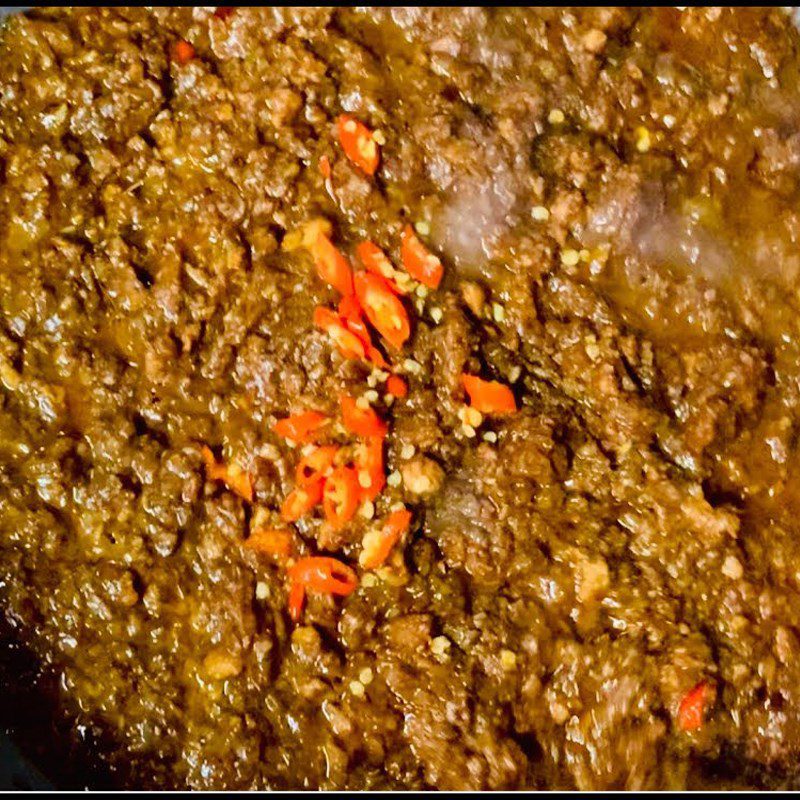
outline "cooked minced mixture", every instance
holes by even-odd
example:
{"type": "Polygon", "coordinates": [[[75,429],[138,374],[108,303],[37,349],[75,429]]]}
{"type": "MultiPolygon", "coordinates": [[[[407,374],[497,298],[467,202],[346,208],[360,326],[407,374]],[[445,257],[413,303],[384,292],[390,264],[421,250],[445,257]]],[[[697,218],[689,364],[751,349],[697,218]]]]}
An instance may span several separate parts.
{"type": "Polygon", "coordinates": [[[8,641],[35,658],[61,731],[90,750],[116,786],[178,788],[514,789],[664,789],[792,785],[800,748],[800,40],[788,15],[769,9],[267,9],[214,8],[34,10],[10,20],[0,36],[0,598],[8,641]]]}

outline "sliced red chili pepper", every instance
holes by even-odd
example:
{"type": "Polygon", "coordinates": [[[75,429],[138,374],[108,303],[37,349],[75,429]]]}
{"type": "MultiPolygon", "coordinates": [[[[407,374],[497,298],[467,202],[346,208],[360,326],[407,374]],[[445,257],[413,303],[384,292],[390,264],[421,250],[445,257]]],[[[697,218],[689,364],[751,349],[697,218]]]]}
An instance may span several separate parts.
{"type": "Polygon", "coordinates": [[[348,159],[369,175],[373,175],[377,169],[380,161],[380,150],[371,130],[365,125],[350,115],[342,114],[337,121],[337,131],[339,140],[348,159]]]}
{"type": "Polygon", "coordinates": [[[178,39],[171,47],[171,54],[172,60],[182,66],[185,65],[194,58],[196,52],[194,47],[188,42],[182,39],[178,39]]]}
{"type": "Polygon", "coordinates": [[[323,478],[309,483],[305,486],[296,488],[289,493],[284,501],[281,510],[281,515],[285,522],[295,522],[311,510],[323,499],[323,478]]]}
{"type": "Polygon", "coordinates": [[[380,369],[387,369],[389,366],[382,353],[376,347],[372,346],[368,348],[367,356],[370,362],[380,369]]]}
{"type": "Polygon", "coordinates": [[[372,436],[359,446],[357,453],[356,464],[358,471],[360,494],[362,500],[373,500],[380,494],[386,483],[383,452],[383,436],[372,436]]]}
{"type": "Polygon", "coordinates": [[[362,551],[359,557],[359,564],[366,569],[374,569],[382,565],[388,557],[392,549],[409,527],[412,517],[411,512],[406,509],[399,509],[389,514],[380,529],[369,531],[362,539],[362,551]]]}
{"type": "Polygon", "coordinates": [[[303,457],[296,467],[296,482],[298,486],[305,487],[318,481],[325,476],[326,471],[332,466],[339,448],[331,445],[317,447],[307,455],[303,457]]]}
{"type": "Polygon", "coordinates": [[[342,394],[340,401],[344,426],[352,433],[363,438],[372,437],[382,437],[386,436],[388,429],[386,424],[371,407],[359,408],[354,398],[342,394]]]}
{"type": "Polygon", "coordinates": [[[320,171],[324,178],[327,180],[331,178],[332,172],[330,161],[327,155],[324,155],[320,157],[318,164],[320,171]]]}
{"type": "Polygon", "coordinates": [[[315,238],[310,245],[310,251],[314,259],[316,268],[321,279],[344,295],[353,294],[353,279],[351,266],[348,260],[335,246],[323,231],[319,230],[315,238]]]}
{"type": "Polygon", "coordinates": [[[257,529],[252,531],[248,539],[244,541],[243,546],[258,553],[272,556],[283,557],[288,557],[292,551],[293,536],[289,531],[277,529],[257,529]]]}
{"type": "Polygon", "coordinates": [[[316,411],[308,411],[292,415],[273,424],[272,430],[278,435],[299,444],[312,441],[315,433],[328,421],[326,416],[316,411]]]}
{"type": "Polygon", "coordinates": [[[706,706],[711,697],[711,688],[707,682],[701,681],[696,685],[682,698],[678,712],[678,725],[681,730],[688,732],[696,730],[703,725],[706,706]]]}
{"type": "Polygon", "coordinates": [[[301,617],[305,598],[305,585],[299,581],[294,581],[290,583],[290,588],[288,602],[288,608],[290,616],[293,622],[298,623],[301,617]]]}
{"type": "Polygon", "coordinates": [[[344,320],[346,325],[349,330],[361,339],[366,349],[372,346],[372,342],[369,330],[363,317],[362,310],[357,299],[354,295],[341,297],[338,307],[338,312],[344,320]]]}
{"type": "Polygon", "coordinates": [[[342,316],[325,307],[318,306],[314,313],[314,324],[326,331],[344,357],[350,359],[364,359],[368,356],[364,343],[357,334],[348,329],[346,322],[342,316]]]}
{"type": "Polygon", "coordinates": [[[211,480],[217,480],[223,482],[233,491],[248,502],[253,502],[253,481],[250,475],[235,464],[221,464],[217,462],[213,453],[207,446],[203,446],[201,452],[205,464],[207,477],[211,480]]]}
{"type": "Polygon", "coordinates": [[[358,579],[354,570],[348,565],[332,557],[316,556],[302,557],[286,571],[291,582],[300,582],[308,589],[316,592],[333,594],[340,596],[347,596],[355,590],[358,584],[358,579]]]}
{"type": "Polygon", "coordinates": [[[298,622],[301,616],[306,590],[339,596],[347,596],[355,590],[358,584],[358,579],[354,570],[346,564],[334,558],[319,556],[302,557],[287,570],[290,586],[288,603],[290,616],[294,622],[298,622]]]}
{"type": "Polygon", "coordinates": [[[404,267],[411,276],[426,286],[435,289],[439,286],[443,275],[443,266],[441,260],[435,255],[431,253],[419,239],[411,226],[407,224],[401,236],[401,259],[404,267]]]}
{"type": "Polygon", "coordinates": [[[407,293],[396,283],[395,276],[396,271],[386,254],[376,245],[370,241],[363,241],[356,248],[356,253],[359,259],[368,272],[380,276],[386,281],[387,285],[395,294],[403,296],[407,293]]]}
{"type": "Polygon", "coordinates": [[[390,393],[397,398],[403,398],[407,395],[408,389],[407,385],[404,379],[396,375],[390,375],[386,382],[386,387],[389,393],[390,393]]]}
{"type": "Polygon", "coordinates": [[[356,295],[369,321],[373,326],[390,344],[399,349],[408,338],[410,334],[410,325],[407,313],[401,302],[388,286],[385,280],[379,276],[364,272],[360,272],[355,275],[354,280],[356,295]]]}
{"type": "Polygon", "coordinates": [[[514,396],[510,388],[496,381],[486,381],[476,376],[463,373],[460,378],[470,400],[470,405],[481,413],[492,414],[503,414],[515,412],[517,408],[514,396]]]}
{"type": "Polygon", "coordinates": [[[341,466],[336,469],[325,479],[323,493],[323,508],[327,522],[336,530],[341,529],[353,516],[357,508],[360,494],[357,473],[352,467],[341,466]]]}

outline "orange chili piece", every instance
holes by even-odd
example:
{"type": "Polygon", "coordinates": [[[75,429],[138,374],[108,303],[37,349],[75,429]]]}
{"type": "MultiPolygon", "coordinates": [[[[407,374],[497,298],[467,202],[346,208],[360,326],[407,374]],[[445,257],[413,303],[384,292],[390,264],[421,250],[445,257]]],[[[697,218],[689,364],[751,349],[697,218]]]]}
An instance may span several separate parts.
{"type": "Polygon", "coordinates": [[[287,522],[295,522],[311,510],[322,500],[324,479],[318,479],[317,481],[308,483],[306,486],[294,488],[285,499],[281,509],[281,518],[287,522]]]}
{"type": "Polygon", "coordinates": [[[708,703],[711,699],[712,691],[707,681],[701,681],[696,685],[682,698],[678,712],[678,726],[682,731],[689,732],[696,730],[701,727],[704,721],[705,710],[708,703]]]}
{"type": "Polygon", "coordinates": [[[338,313],[343,319],[348,329],[361,340],[366,348],[372,346],[372,341],[368,327],[363,317],[362,310],[357,299],[354,295],[351,295],[342,297],[338,305],[338,313]]]}
{"type": "Polygon", "coordinates": [[[362,500],[374,500],[385,486],[386,482],[383,453],[383,436],[372,436],[359,446],[356,464],[358,470],[360,495],[362,500]],[[363,485],[362,471],[370,481],[368,486],[363,485]]]}
{"type": "Polygon", "coordinates": [[[327,332],[329,336],[344,357],[350,359],[363,359],[367,357],[367,352],[365,344],[357,334],[348,328],[346,320],[339,314],[325,307],[319,306],[314,310],[314,322],[316,326],[327,332]]]}
{"type": "Polygon", "coordinates": [[[372,437],[385,437],[388,431],[387,425],[371,407],[359,408],[355,400],[351,396],[341,395],[340,400],[344,426],[352,433],[363,438],[372,437]]]}
{"type": "Polygon", "coordinates": [[[292,535],[289,531],[277,529],[263,529],[259,528],[251,532],[250,536],[243,542],[243,546],[257,553],[285,558],[291,555],[293,539],[292,535]]]}
{"type": "Polygon", "coordinates": [[[403,398],[407,395],[408,389],[407,385],[404,379],[396,375],[390,375],[386,382],[387,391],[397,398],[403,398]]]}
{"type": "Polygon", "coordinates": [[[358,584],[358,579],[354,570],[346,564],[334,558],[318,556],[302,557],[286,571],[290,582],[289,601],[289,612],[293,621],[299,621],[307,590],[339,596],[347,596],[355,590],[358,584]]]}
{"type": "Polygon", "coordinates": [[[317,272],[321,279],[344,295],[353,294],[353,279],[351,266],[348,260],[335,246],[323,231],[319,230],[309,249],[314,259],[317,272]]]}
{"type": "Polygon", "coordinates": [[[443,266],[441,260],[435,255],[431,253],[419,239],[411,226],[406,224],[401,236],[401,259],[404,267],[410,275],[421,283],[430,288],[436,289],[439,285],[443,276],[443,266]]]}
{"type": "Polygon", "coordinates": [[[179,39],[171,46],[171,54],[172,60],[182,66],[185,65],[194,58],[196,52],[194,47],[190,43],[183,39],[179,39]]]}
{"type": "Polygon", "coordinates": [[[359,557],[359,564],[366,569],[375,569],[384,563],[395,545],[409,528],[412,516],[411,512],[406,509],[399,509],[389,514],[380,529],[367,532],[362,541],[362,551],[359,557]]]}
{"type": "Polygon", "coordinates": [[[410,334],[410,325],[407,313],[401,302],[391,290],[384,279],[376,275],[365,272],[360,272],[355,275],[354,280],[356,295],[369,321],[381,335],[398,350],[408,338],[410,334]]]}
{"type": "Polygon", "coordinates": [[[337,131],[339,140],[348,159],[368,175],[373,175],[377,169],[380,161],[380,150],[371,130],[365,125],[353,117],[347,114],[343,114],[338,117],[337,124],[337,131]]]}
{"type": "Polygon", "coordinates": [[[232,15],[236,7],[217,7],[214,12],[214,16],[222,20],[226,19],[232,15]]]}
{"type": "Polygon", "coordinates": [[[380,350],[373,346],[369,346],[367,354],[369,361],[379,368],[382,369],[387,369],[389,366],[380,350]]]}
{"type": "Polygon", "coordinates": [[[273,424],[272,430],[278,435],[299,444],[310,442],[318,429],[327,423],[327,416],[315,411],[308,411],[292,415],[273,424]]]}
{"type": "Polygon", "coordinates": [[[327,155],[324,155],[320,157],[318,164],[321,173],[326,180],[330,179],[332,174],[332,170],[331,166],[330,161],[327,155]]]}
{"type": "Polygon", "coordinates": [[[224,483],[233,491],[248,502],[253,502],[253,488],[251,476],[235,464],[224,465],[217,462],[213,453],[207,446],[203,446],[201,452],[205,464],[207,477],[211,480],[218,480],[224,483]]]}
{"type": "Polygon", "coordinates": [[[290,583],[290,587],[288,601],[288,608],[290,616],[293,622],[297,623],[300,619],[305,598],[305,585],[298,581],[290,583]]]}
{"type": "Polygon", "coordinates": [[[399,287],[394,278],[396,271],[386,254],[376,245],[370,241],[363,241],[356,248],[356,254],[368,272],[382,277],[386,282],[388,286],[395,294],[403,296],[407,293],[399,287]]]}
{"type": "Polygon", "coordinates": [[[357,508],[360,493],[357,472],[351,467],[339,466],[325,479],[322,497],[323,509],[327,522],[336,530],[340,530],[353,516],[357,508]]]}
{"type": "Polygon", "coordinates": [[[301,487],[306,487],[320,480],[332,466],[339,448],[331,445],[317,447],[307,455],[303,457],[296,467],[296,484],[301,487]]]}
{"type": "Polygon", "coordinates": [[[510,388],[496,381],[486,381],[476,376],[463,373],[460,380],[470,399],[470,406],[485,414],[503,414],[515,412],[517,408],[514,396],[510,388]]]}

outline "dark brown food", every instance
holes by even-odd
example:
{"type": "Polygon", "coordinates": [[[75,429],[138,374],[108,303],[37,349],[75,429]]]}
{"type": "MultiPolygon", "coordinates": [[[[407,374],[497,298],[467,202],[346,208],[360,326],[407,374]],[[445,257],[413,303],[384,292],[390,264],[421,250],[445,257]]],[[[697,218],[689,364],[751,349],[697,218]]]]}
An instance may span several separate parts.
{"type": "Polygon", "coordinates": [[[775,10],[381,10],[37,10],[8,23],[0,45],[0,595],[5,618],[59,687],[59,706],[77,734],[91,738],[120,785],[211,788],[672,788],[791,784],[800,755],[800,250],[800,40],[788,17],[775,10]],[[287,413],[311,407],[335,416],[339,394],[362,395],[371,367],[342,357],[313,319],[314,306],[334,300],[305,253],[282,248],[285,237],[315,216],[330,219],[336,244],[349,255],[367,237],[397,260],[401,230],[410,222],[445,265],[442,287],[407,301],[413,332],[396,361],[408,382],[408,396],[386,407],[389,483],[375,502],[377,520],[400,500],[414,511],[412,534],[384,568],[358,568],[365,516],[335,532],[308,516],[295,525],[300,552],[334,555],[359,570],[360,586],[346,598],[310,593],[300,625],[289,621],[284,566],[240,544],[255,527],[274,519],[293,483],[298,452],[270,430],[287,413]],[[519,412],[465,425],[463,371],[513,386],[519,412]],[[340,114],[352,115],[385,140],[374,177],[347,159],[335,135],[340,114]],[[253,504],[204,476],[202,446],[253,474],[253,504]]]}

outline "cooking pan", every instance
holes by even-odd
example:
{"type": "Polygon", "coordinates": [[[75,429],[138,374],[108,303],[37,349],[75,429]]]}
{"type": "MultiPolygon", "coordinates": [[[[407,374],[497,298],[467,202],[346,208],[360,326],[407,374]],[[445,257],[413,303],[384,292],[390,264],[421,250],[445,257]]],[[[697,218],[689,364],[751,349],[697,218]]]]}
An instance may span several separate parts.
{"type": "MultiPolygon", "coordinates": [[[[97,758],[103,743],[87,738],[76,741],[69,724],[59,713],[56,706],[57,689],[52,678],[42,673],[34,657],[16,638],[13,628],[0,616],[0,689],[4,695],[0,707],[0,790],[42,791],[60,789],[110,789],[119,784],[119,777],[97,758]]],[[[736,753],[722,753],[714,763],[706,765],[705,774],[732,788],[744,787],[800,789],[800,779],[792,776],[770,774],[762,768],[745,762],[736,753]]],[[[0,26],[9,15],[25,11],[31,7],[0,7],[0,26]]],[[[791,13],[796,23],[800,24],[800,9],[792,9],[791,13]]]]}

